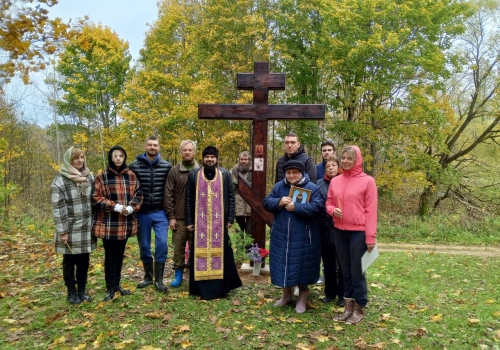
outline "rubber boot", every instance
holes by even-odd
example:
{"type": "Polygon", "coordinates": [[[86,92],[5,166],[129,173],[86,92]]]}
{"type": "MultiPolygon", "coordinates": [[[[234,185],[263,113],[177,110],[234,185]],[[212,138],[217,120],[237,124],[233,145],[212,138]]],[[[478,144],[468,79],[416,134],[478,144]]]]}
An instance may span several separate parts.
{"type": "Polygon", "coordinates": [[[299,288],[299,296],[297,300],[296,307],[296,312],[299,314],[303,314],[306,310],[307,304],[307,300],[309,295],[309,291],[300,290],[299,288]]]}
{"type": "Polygon", "coordinates": [[[353,314],[355,301],[353,298],[344,298],[345,302],[345,308],[343,314],[339,316],[336,316],[333,318],[335,321],[344,322],[353,314]]]}
{"type": "Polygon", "coordinates": [[[68,290],[67,299],[68,303],[73,304],[73,305],[80,304],[82,301],[78,295],[75,286],[67,286],[67,292],[68,290]]]}
{"type": "Polygon", "coordinates": [[[175,278],[170,284],[171,287],[178,287],[181,285],[183,278],[183,268],[177,268],[179,269],[175,269],[175,278]]]}
{"type": "Polygon", "coordinates": [[[363,307],[356,302],[354,302],[354,309],[352,314],[346,321],[347,324],[356,324],[360,322],[364,319],[364,312],[363,307]]]}
{"type": "Polygon", "coordinates": [[[116,287],[115,288],[115,292],[119,292],[121,296],[130,295],[132,294],[130,290],[124,289],[119,285],[116,287]]]}
{"type": "Polygon", "coordinates": [[[276,307],[284,306],[288,304],[292,299],[293,295],[292,294],[292,288],[290,287],[286,287],[282,289],[282,298],[277,302],[273,305],[276,307]]]}
{"type": "Polygon", "coordinates": [[[156,262],[154,267],[155,273],[155,280],[154,284],[156,289],[160,292],[167,292],[167,288],[163,283],[163,282],[165,263],[156,262]]]}
{"type": "Polygon", "coordinates": [[[148,286],[153,284],[153,262],[148,262],[150,263],[143,263],[144,273],[144,280],[137,285],[137,288],[144,288],[148,286]]]}
{"type": "Polygon", "coordinates": [[[86,294],[86,286],[84,285],[78,285],[78,295],[79,297],[82,301],[91,302],[93,298],[86,294]]]}

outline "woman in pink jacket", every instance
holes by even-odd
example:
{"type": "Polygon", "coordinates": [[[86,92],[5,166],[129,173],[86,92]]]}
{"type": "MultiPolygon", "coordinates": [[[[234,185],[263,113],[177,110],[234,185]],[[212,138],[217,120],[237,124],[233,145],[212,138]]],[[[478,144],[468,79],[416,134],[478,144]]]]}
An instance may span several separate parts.
{"type": "Polygon", "coordinates": [[[342,315],[333,319],[353,324],[361,321],[364,317],[363,307],[368,303],[367,292],[367,284],[365,276],[362,271],[361,258],[367,250],[371,253],[376,243],[378,193],[375,181],[371,176],[364,173],[362,169],[362,156],[358,146],[347,146],[342,150],[341,163],[343,171],[341,175],[333,178],[330,184],[326,204],[326,212],[333,217],[335,242],[338,256],[342,268],[345,293],[345,309],[342,315]]]}

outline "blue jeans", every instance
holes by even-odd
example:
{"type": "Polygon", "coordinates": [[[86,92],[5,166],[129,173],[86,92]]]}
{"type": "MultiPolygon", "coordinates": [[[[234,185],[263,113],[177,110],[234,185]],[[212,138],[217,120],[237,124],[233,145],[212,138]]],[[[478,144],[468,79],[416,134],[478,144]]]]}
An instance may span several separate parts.
{"type": "Polygon", "coordinates": [[[367,249],[365,241],[365,231],[347,231],[334,228],[335,245],[343,274],[344,286],[344,297],[349,298],[354,298],[359,305],[364,307],[367,304],[368,300],[367,282],[364,274],[362,273],[361,258],[367,249]]]}
{"type": "Polygon", "coordinates": [[[153,263],[153,258],[151,250],[151,231],[153,228],[155,235],[155,256],[154,261],[160,263],[165,263],[168,251],[168,236],[169,222],[163,209],[152,213],[137,213],[138,224],[139,224],[137,235],[138,242],[140,250],[140,258],[143,263],[153,263]]]}

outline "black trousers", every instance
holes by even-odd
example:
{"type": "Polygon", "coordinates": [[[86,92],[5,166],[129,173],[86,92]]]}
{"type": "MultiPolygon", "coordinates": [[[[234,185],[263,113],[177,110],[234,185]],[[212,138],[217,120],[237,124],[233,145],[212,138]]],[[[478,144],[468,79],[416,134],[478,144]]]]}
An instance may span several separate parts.
{"type": "Polygon", "coordinates": [[[63,254],[63,259],[62,263],[63,271],[63,277],[66,287],[75,287],[77,283],[81,287],[85,286],[87,282],[90,256],[90,253],[83,253],[81,254],[63,254]],[[76,275],[75,272],[75,267],[76,269],[76,275]]]}
{"type": "Polygon", "coordinates": [[[104,268],[105,276],[106,289],[109,290],[120,285],[121,277],[121,272],[123,263],[124,255],[127,239],[123,240],[103,239],[103,243],[105,254],[104,268]]]}
{"type": "Polygon", "coordinates": [[[341,269],[335,244],[330,244],[322,240],[322,257],[324,269],[324,279],[325,287],[324,291],[326,296],[332,298],[338,297],[340,299],[344,299],[344,287],[342,270],[341,269]]]}

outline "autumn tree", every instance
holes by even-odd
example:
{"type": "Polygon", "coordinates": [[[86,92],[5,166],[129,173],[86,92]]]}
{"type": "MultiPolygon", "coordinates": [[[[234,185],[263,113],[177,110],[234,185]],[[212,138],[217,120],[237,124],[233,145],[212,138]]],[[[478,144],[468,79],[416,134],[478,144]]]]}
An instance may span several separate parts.
{"type": "Polygon", "coordinates": [[[205,3],[173,0],[161,2],[159,10],[159,17],[147,34],[137,69],[132,79],[127,85],[123,100],[124,104],[123,113],[125,122],[122,126],[126,136],[129,132],[144,138],[150,133],[159,133],[165,142],[164,153],[169,152],[173,158],[178,155],[178,147],[182,138],[189,138],[198,141],[199,148],[212,144],[222,147],[221,156],[228,157],[225,166],[232,165],[239,150],[248,149],[250,137],[250,123],[246,121],[202,121],[197,119],[197,103],[239,103],[251,101],[252,94],[242,94],[235,89],[236,72],[253,71],[253,61],[267,59],[268,45],[266,38],[265,14],[256,1],[243,0],[235,1],[210,1],[205,3]]]}
{"type": "Polygon", "coordinates": [[[30,72],[45,68],[47,54],[51,54],[55,52],[60,41],[65,38],[71,37],[74,33],[67,24],[63,23],[60,18],[50,19],[48,8],[57,4],[57,0],[13,0],[11,1],[0,1],[0,82],[8,82],[18,71],[24,82],[28,82],[30,72]]]}
{"type": "Polygon", "coordinates": [[[129,67],[131,57],[128,51],[128,43],[122,40],[110,28],[99,25],[90,24],[83,27],[79,34],[65,45],[65,51],[61,54],[56,70],[64,78],[60,83],[60,88],[65,92],[58,104],[59,113],[73,118],[75,124],[85,125],[89,128],[100,127],[106,132],[112,127],[116,126],[118,122],[117,110],[118,98],[123,89],[129,67]]]}
{"type": "Polygon", "coordinates": [[[499,24],[500,7],[497,1],[480,1],[475,4],[476,8],[475,14],[465,22],[466,32],[455,41],[451,54],[459,58],[459,65],[445,84],[447,89],[444,95],[438,96],[434,100],[446,101],[453,113],[442,130],[444,147],[438,147],[433,143],[428,143],[424,153],[434,161],[435,165],[426,171],[426,184],[420,199],[419,211],[421,215],[426,215],[433,211],[444,199],[450,198],[463,204],[473,213],[498,212],[499,193],[491,190],[498,187],[498,169],[496,160],[499,152],[500,132],[500,76],[499,72],[500,58],[500,34],[497,29],[499,24]]]}

